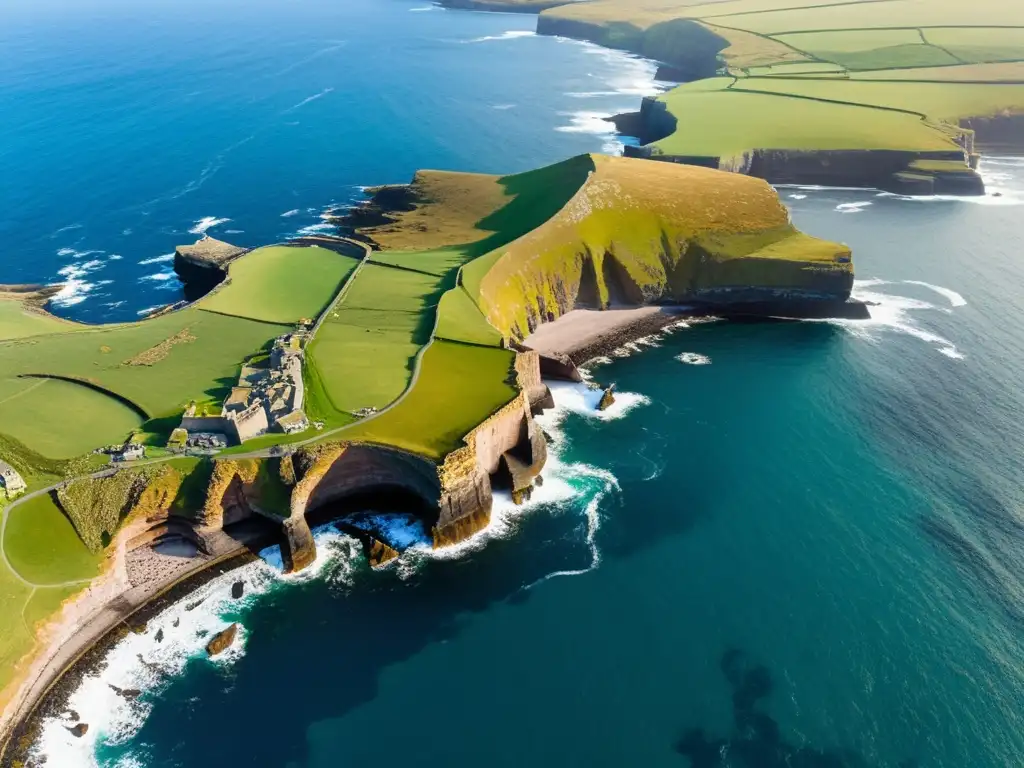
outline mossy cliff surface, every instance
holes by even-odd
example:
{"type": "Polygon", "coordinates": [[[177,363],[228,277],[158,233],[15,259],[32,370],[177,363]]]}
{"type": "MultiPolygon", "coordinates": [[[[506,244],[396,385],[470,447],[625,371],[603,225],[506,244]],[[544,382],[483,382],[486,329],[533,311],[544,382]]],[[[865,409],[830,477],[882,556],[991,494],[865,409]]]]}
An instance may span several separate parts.
{"type": "Polygon", "coordinates": [[[584,156],[591,169],[578,190],[557,214],[530,232],[466,266],[463,280],[491,324],[507,338],[522,339],[539,325],[577,307],[603,308],[658,303],[702,303],[716,305],[787,300],[841,302],[848,299],[854,275],[849,248],[805,235],[794,228],[775,192],[762,180],[695,167],[600,156],[584,156]]]}

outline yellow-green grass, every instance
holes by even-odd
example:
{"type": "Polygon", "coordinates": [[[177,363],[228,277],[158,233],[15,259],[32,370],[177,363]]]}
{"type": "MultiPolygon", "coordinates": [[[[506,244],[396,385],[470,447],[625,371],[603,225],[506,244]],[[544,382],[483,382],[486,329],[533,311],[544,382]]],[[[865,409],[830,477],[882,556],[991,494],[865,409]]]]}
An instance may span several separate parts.
{"type": "Polygon", "coordinates": [[[190,401],[224,396],[236,380],[241,361],[268,344],[290,327],[188,308],[180,311],[132,324],[101,327],[4,343],[0,343],[0,367],[6,377],[27,374],[57,376],[83,380],[128,400],[152,418],[177,414],[190,401]]]}
{"type": "Polygon", "coordinates": [[[103,559],[102,555],[93,554],[85,547],[71,523],[50,494],[43,494],[18,505],[10,511],[2,545],[13,568],[27,581],[43,585],[90,579],[98,574],[103,559]]]}
{"type": "MultiPolygon", "coordinates": [[[[788,77],[813,75],[828,76],[846,75],[847,70],[839,65],[826,62],[810,61],[812,62],[803,62],[785,63],[745,69],[742,74],[757,77],[782,76],[788,77]]],[[[734,75],[739,73],[729,71],[734,75]]]]}
{"type": "Polygon", "coordinates": [[[341,434],[346,439],[367,440],[396,446],[438,460],[461,445],[464,437],[489,416],[516,397],[517,391],[509,382],[514,380],[514,353],[505,350],[436,340],[425,351],[420,375],[415,385],[400,403],[384,414],[355,425],[341,434]]]}
{"type": "Polygon", "coordinates": [[[374,253],[370,259],[370,263],[387,265],[424,272],[442,277],[447,275],[471,259],[470,250],[468,246],[433,249],[422,251],[382,251],[374,253]]]}
{"type": "Polygon", "coordinates": [[[435,338],[488,346],[500,346],[502,339],[501,334],[489,324],[472,299],[463,287],[460,286],[446,292],[440,300],[435,338]]]}
{"type": "Polygon", "coordinates": [[[755,86],[760,92],[733,90],[709,91],[679,87],[660,97],[671,112],[679,117],[676,132],[653,145],[661,154],[691,157],[717,157],[730,156],[756,149],[834,150],[884,149],[928,152],[957,150],[957,146],[946,133],[927,124],[914,114],[865,106],[829,103],[806,98],[787,98],[781,95],[792,82],[797,89],[816,84],[826,90],[844,81],[803,79],[783,81],[777,78],[758,78],[755,86]],[[772,83],[783,83],[778,89],[780,96],[769,92],[772,83]]]}
{"type": "Polygon", "coordinates": [[[120,401],[94,388],[63,380],[25,378],[0,382],[0,391],[9,391],[13,383],[21,387],[17,394],[9,394],[0,401],[0,430],[49,458],[64,459],[73,457],[105,444],[121,442],[144,421],[140,414],[120,401]]]}
{"type": "MultiPolygon", "coordinates": [[[[982,27],[930,28],[923,30],[924,37],[933,45],[941,46],[966,63],[975,63],[1013,61],[1024,59],[1024,27],[1003,27],[982,27]]],[[[1012,4],[1018,6],[1013,12],[1019,17],[1013,22],[1019,24],[1024,23],[1020,18],[1019,4],[1012,4]]],[[[1010,24],[1009,17],[1005,23],[1010,24]]]]}
{"type": "MultiPolygon", "coordinates": [[[[0,633],[0,691],[14,679],[19,664],[32,649],[34,644],[31,625],[26,622],[25,612],[26,604],[34,591],[18,579],[5,565],[0,564],[0,625],[3,629],[0,633]]],[[[0,698],[0,704],[4,703],[0,698]]]]}
{"type": "Polygon", "coordinates": [[[358,265],[359,260],[321,247],[271,246],[253,250],[230,264],[226,284],[199,302],[198,308],[268,322],[287,324],[297,322],[300,318],[316,318],[330,302],[344,281],[358,265]]]}
{"type": "Polygon", "coordinates": [[[772,189],[761,180],[699,167],[596,156],[596,169],[582,189],[557,216],[491,255],[464,268],[464,274],[481,263],[488,265],[479,287],[478,304],[492,325],[508,337],[522,338],[539,323],[556,316],[582,302],[586,304],[641,303],[659,300],[687,300],[702,291],[741,285],[760,285],[819,290],[824,272],[839,278],[850,273],[848,248],[801,235],[790,224],[787,212],[772,189]],[[743,260],[743,265],[728,264],[729,260],[743,260]]]}
{"type": "Polygon", "coordinates": [[[911,162],[910,167],[911,171],[919,171],[929,173],[959,173],[966,174],[971,172],[970,168],[961,162],[944,160],[916,160],[911,162]]]}
{"type": "Polygon", "coordinates": [[[42,311],[26,306],[23,302],[23,297],[16,294],[4,294],[0,288],[0,341],[51,333],[61,333],[76,329],[76,325],[59,319],[42,311]]]}
{"type": "Polygon", "coordinates": [[[910,88],[904,83],[858,80],[826,81],[811,79],[746,78],[733,87],[763,93],[789,94],[812,99],[830,100],[916,112],[935,120],[954,120],[967,117],[985,117],[1008,111],[1024,111],[1024,84],[1003,83],[982,85],[962,82],[936,83],[916,83],[910,88]]]}
{"type": "Polygon", "coordinates": [[[24,608],[23,615],[27,626],[34,627],[39,623],[53,617],[64,602],[85,589],[87,584],[81,584],[62,587],[37,588],[29,599],[24,608]]]}
{"type": "Polygon", "coordinates": [[[924,82],[976,82],[981,83],[1024,82],[1024,61],[960,65],[944,67],[938,67],[858,72],[850,74],[851,79],[862,80],[882,80],[924,82]]]}
{"type": "Polygon", "coordinates": [[[434,311],[440,296],[453,280],[435,275],[367,263],[361,270],[342,301],[329,313],[309,348],[306,365],[313,369],[307,376],[314,379],[316,388],[321,390],[335,411],[352,412],[367,407],[382,408],[395,399],[404,391],[411,377],[415,354],[429,339],[434,322],[434,311]]]}

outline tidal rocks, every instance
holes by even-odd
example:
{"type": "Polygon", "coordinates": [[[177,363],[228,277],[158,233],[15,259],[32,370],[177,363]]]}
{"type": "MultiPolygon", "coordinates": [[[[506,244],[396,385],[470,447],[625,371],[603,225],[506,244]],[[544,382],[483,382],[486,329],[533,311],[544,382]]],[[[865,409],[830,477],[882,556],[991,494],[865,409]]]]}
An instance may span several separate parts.
{"type": "Polygon", "coordinates": [[[244,592],[244,582],[240,581],[233,582],[231,593],[232,599],[238,600],[243,596],[244,592]]]}
{"type": "Polygon", "coordinates": [[[127,700],[133,700],[138,698],[142,693],[140,689],[123,689],[110,683],[109,686],[114,692],[119,696],[127,700]]]}
{"type": "Polygon", "coordinates": [[[312,533],[304,517],[293,517],[285,521],[284,526],[285,541],[282,550],[287,571],[291,573],[301,571],[313,563],[316,558],[316,546],[312,533]]]}
{"type": "Polygon", "coordinates": [[[400,556],[399,552],[384,542],[374,537],[368,536],[366,543],[366,553],[371,567],[378,568],[396,559],[400,556]]]}
{"type": "Polygon", "coordinates": [[[78,738],[82,738],[88,733],[89,725],[81,722],[67,729],[72,735],[78,738]]]}
{"type": "Polygon", "coordinates": [[[234,642],[236,638],[239,626],[237,623],[234,623],[213,637],[207,645],[206,649],[208,656],[213,657],[226,651],[234,642]]]}
{"type": "Polygon", "coordinates": [[[601,398],[597,406],[597,411],[604,411],[611,407],[615,403],[614,390],[614,384],[604,389],[604,390],[601,398]]]}

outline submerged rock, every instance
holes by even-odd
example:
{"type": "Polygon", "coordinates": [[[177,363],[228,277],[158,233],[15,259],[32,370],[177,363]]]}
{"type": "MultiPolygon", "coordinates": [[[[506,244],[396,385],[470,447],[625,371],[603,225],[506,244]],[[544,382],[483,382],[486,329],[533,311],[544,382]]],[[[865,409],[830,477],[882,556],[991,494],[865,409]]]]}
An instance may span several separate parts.
{"type": "Polygon", "coordinates": [[[133,700],[137,698],[142,694],[141,690],[132,688],[133,689],[122,689],[110,683],[109,687],[118,695],[128,700],[133,700]]]}
{"type": "Polygon", "coordinates": [[[237,635],[239,625],[234,623],[226,629],[220,632],[207,644],[206,649],[207,653],[211,657],[215,656],[227,650],[234,642],[237,635]]]}

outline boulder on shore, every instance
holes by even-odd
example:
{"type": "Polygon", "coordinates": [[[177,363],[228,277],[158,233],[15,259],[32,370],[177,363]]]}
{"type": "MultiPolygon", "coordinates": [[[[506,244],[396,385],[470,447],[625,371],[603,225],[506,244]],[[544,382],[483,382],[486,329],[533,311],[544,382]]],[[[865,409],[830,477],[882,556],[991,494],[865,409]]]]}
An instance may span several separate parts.
{"type": "Polygon", "coordinates": [[[220,632],[207,644],[206,649],[207,653],[211,657],[215,656],[227,650],[233,644],[237,634],[239,625],[234,623],[226,629],[220,632]]]}

